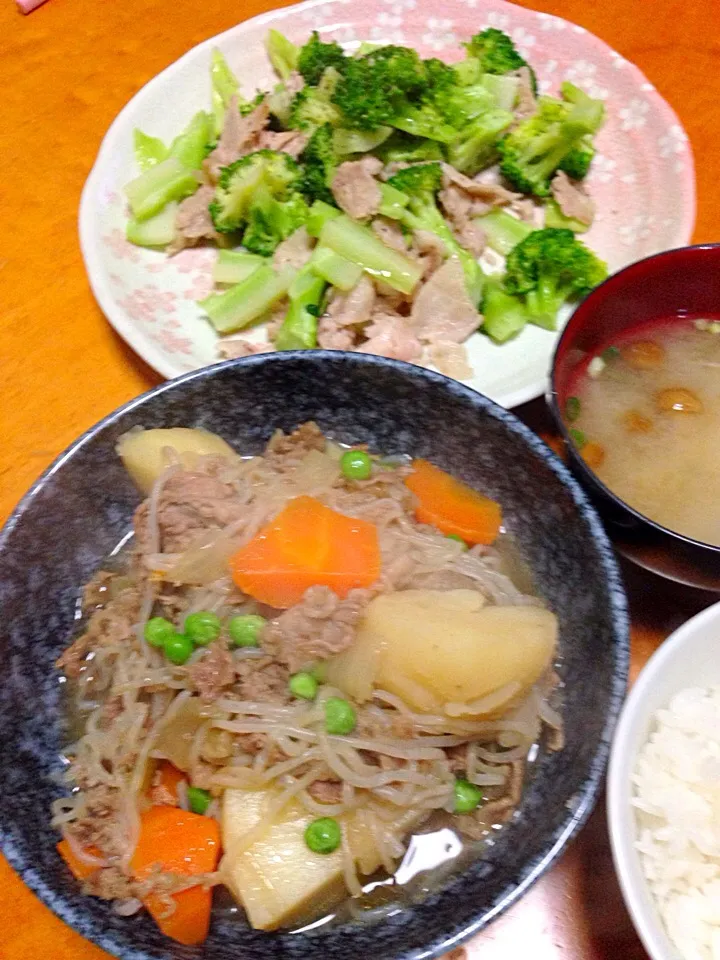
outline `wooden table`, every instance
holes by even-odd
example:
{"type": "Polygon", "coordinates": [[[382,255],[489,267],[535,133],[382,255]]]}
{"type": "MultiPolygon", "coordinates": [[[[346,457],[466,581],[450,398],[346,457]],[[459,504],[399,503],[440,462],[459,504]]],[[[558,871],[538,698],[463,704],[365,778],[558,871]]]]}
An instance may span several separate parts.
{"type": "MultiPolygon", "coordinates": [[[[25,19],[17,14],[12,0],[0,0],[0,88],[2,92],[0,219],[0,386],[0,521],[4,519],[29,485],[64,447],[104,414],[159,382],[159,377],[128,349],[104,320],[90,293],[79,252],[76,223],[80,193],[104,132],[120,108],[149,79],[194,44],[272,6],[272,0],[114,0],[54,0],[25,19]]],[[[564,16],[592,30],[640,67],[679,113],[698,157],[699,212],[695,240],[719,239],[720,195],[715,192],[720,160],[720,43],[710,0],[534,0],[524,4],[564,16]]],[[[599,810],[560,863],[519,904],[472,943],[467,952],[478,960],[509,960],[526,955],[536,960],[634,960],[645,956],[623,908],[611,864],[603,811],[599,810]]],[[[0,959],[99,960],[106,955],[67,928],[33,897],[0,857],[0,959]]],[[[708,602],[708,598],[674,592],[628,570],[628,583],[633,609],[633,676],[672,628],[708,602]]],[[[541,403],[520,411],[535,428],[548,429],[541,403]]]]}

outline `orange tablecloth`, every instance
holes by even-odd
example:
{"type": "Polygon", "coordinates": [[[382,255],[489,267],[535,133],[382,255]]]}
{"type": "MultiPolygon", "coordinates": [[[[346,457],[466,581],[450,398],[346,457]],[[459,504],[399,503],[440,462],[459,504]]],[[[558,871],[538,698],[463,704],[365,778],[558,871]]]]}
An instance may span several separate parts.
{"type": "MultiPolygon", "coordinates": [[[[120,108],[146,81],[196,43],[274,5],[271,0],[113,0],[53,0],[25,19],[10,0],[0,0],[0,153],[2,176],[0,191],[0,520],[4,519],[33,480],[70,441],[107,412],[158,382],[158,377],[121,342],[103,318],[90,293],[79,252],[76,223],[80,193],[103,134],[120,108]]],[[[720,164],[720,44],[712,0],[535,0],[531,5],[582,24],[639,65],[678,112],[694,145],[698,169],[699,211],[696,240],[720,239],[720,194],[715,190],[720,164]]],[[[613,878],[603,821],[597,813],[580,841],[520,904],[473,943],[469,952],[480,960],[508,960],[528,954],[535,960],[634,960],[645,956],[625,917],[613,878]]],[[[106,955],[69,930],[32,896],[0,857],[0,960],[99,960],[106,955]]],[[[695,601],[646,599],[652,583],[634,583],[634,673],[664,636],[693,609],[695,601]]],[[[20,804],[23,798],[5,796],[3,803],[20,804]]]]}

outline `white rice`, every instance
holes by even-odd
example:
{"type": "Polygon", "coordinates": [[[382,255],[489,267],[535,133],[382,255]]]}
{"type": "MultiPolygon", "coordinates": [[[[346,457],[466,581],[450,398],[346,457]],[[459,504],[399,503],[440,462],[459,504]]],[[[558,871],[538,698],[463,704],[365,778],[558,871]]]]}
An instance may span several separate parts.
{"type": "Polygon", "coordinates": [[[686,689],[674,697],[667,708],[657,712],[652,734],[640,753],[633,779],[634,795],[632,802],[637,811],[638,835],[636,846],[640,854],[644,873],[668,933],[684,960],[720,960],[720,687],[686,689]]]}

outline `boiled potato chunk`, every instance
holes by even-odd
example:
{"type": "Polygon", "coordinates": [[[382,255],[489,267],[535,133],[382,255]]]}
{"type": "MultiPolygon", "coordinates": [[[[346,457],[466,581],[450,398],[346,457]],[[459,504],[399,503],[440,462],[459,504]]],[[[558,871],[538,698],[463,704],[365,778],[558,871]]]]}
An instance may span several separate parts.
{"type": "Polygon", "coordinates": [[[164,451],[168,448],[172,448],[186,468],[191,469],[199,457],[211,455],[236,458],[237,454],[221,437],[201,429],[179,428],[133,429],[121,436],[116,446],[116,450],[129,474],[142,493],[149,494],[156,479],[167,465],[164,451]]]}
{"type": "Polygon", "coordinates": [[[330,661],[327,678],[357,700],[368,700],[374,686],[393,692],[419,711],[482,716],[495,713],[528,691],[550,666],[557,641],[557,621],[555,615],[543,608],[527,606],[483,606],[482,598],[472,591],[409,590],[375,597],[369,604],[352,648],[330,661]],[[484,705],[475,702],[495,696],[484,705]]]}
{"type": "MultiPolygon", "coordinates": [[[[272,789],[256,791],[229,789],[223,793],[222,838],[225,854],[223,868],[227,885],[242,905],[253,928],[267,930],[309,920],[328,910],[346,895],[340,849],[325,855],[313,854],[304,843],[304,831],[314,817],[296,803],[289,805],[249,848],[239,851],[235,848],[246,832],[258,823],[265,804],[273,794],[272,789]]],[[[372,835],[355,813],[348,813],[338,817],[361,873],[368,876],[379,867],[380,861],[372,835]]]]}

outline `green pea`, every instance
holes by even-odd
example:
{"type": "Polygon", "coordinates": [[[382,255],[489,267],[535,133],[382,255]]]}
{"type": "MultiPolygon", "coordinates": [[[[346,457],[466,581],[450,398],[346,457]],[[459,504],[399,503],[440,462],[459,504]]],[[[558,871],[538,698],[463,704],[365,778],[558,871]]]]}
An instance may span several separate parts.
{"type": "Polygon", "coordinates": [[[184,665],[193,653],[193,644],[190,638],[184,634],[179,633],[175,633],[165,640],[163,647],[166,658],[176,665],[184,665]]]}
{"type": "Polygon", "coordinates": [[[145,623],[144,634],[145,639],[149,645],[156,648],[160,648],[164,647],[165,641],[169,638],[175,635],[175,627],[170,621],[162,617],[153,617],[145,623]]]}
{"type": "Polygon", "coordinates": [[[198,611],[187,616],[184,625],[184,632],[192,641],[197,646],[205,646],[214,640],[219,636],[221,629],[221,622],[219,618],[215,613],[208,611],[198,611]]]}
{"type": "Polygon", "coordinates": [[[459,535],[455,534],[448,534],[446,538],[457,542],[462,545],[462,547],[466,550],[468,549],[468,545],[459,535]]]}
{"type": "Polygon", "coordinates": [[[191,786],[187,788],[187,794],[188,804],[191,812],[201,815],[206,813],[212,799],[208,791],[201,788],[191,786]]]}
{"type": "Polygon", "coordinates": [[[228,629],[230,637],[234,646],[239,647],[255,647],[259,646],[259,634],[266,623],[266,619],[258,615],[239,615],[232,618],[228,625],[228,629]]]}
{"type": "Polygon", "coordinates": [[[586,444],[586,437],[583,431],[574,428],[569,430],[569,434],[577,447],[580,449],[586,444]]]}
{"type": "Polygon", "coordinates": [[[578,397],[572,396],[566,400],[566,414],[567,418],[570,422],[574,422],[580,414],[581,408],[581,403],[578,397]]]}
{"type": "Polygon", "coordinates": [[[346,735],[352,732],[356,724],[356,715],[355,711],[350,703],[342,698],[331,697],[326,700],[324,705],[325,715],[325,728],[328,733],[334,735],[346,735]]]}
{"type": "Polygon", "coordinates": [[[454,786],[454,813],[463,814],[469,813],[476,809],[483,800],[482,792],[477,786],[463,779],[456,779],[454,786]]]}
{"type": "Polygon", "coordinates": [[[308,700],[312,700],[316,697],[318,688],[318,683],[315,677],[309,672],[300,672],[290,677],[289,686],[290,691],[294,696],[308,700]]]}
{"type": "Polygon", "coordinates": [[[304,834],[305,843],[312,852],[325,855],[334,852],[340,845],[342,837],[340,825],[334,818],[322,817],[311,822],[307,827],[304,834]]]}
{"type": "Polygon", "coordinates": [[[348,450],[342,456],[340,460],[341,469],[343,474],[347,479],[354,480],[364,480],[370,478],[372,471],[372,461],[369,455],[365,451],[359,450],[348,450]]]}

